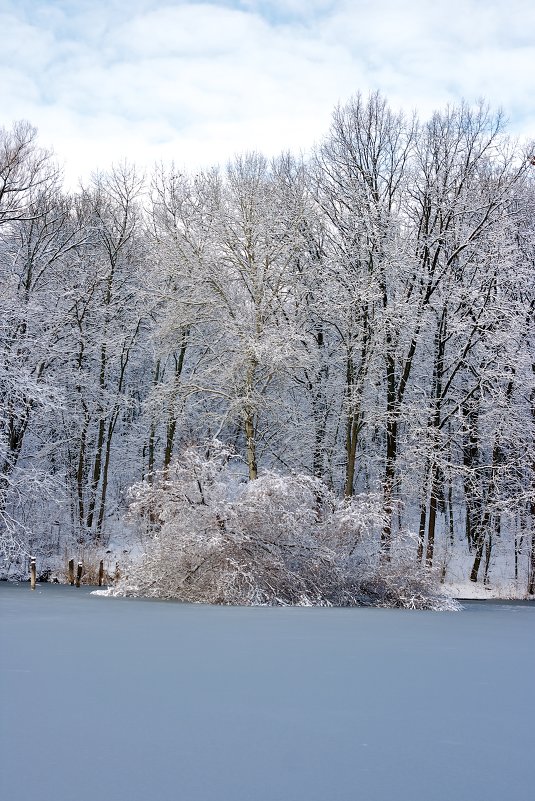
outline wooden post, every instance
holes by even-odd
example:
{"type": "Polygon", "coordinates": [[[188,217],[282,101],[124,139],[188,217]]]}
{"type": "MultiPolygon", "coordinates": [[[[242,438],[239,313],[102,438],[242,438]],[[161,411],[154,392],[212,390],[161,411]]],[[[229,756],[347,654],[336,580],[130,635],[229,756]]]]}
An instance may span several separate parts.
{"type": "Polygon", "coordinates": [[[82,562],[78,562],[77,568],[76,581],[76,587],[80,587],[80,583],[82,574],[83,564],[82,562]]]}
{"type": "Polygon", "coordinates": [[[69,581],[69,585],[74,585],[75,581],[74,572],[74,560],[70,559],[68,563],[69,581]]]}
{"type": "Polygon", "coordinates": [[[30,557],[30,579],[31,589],[35,591],[36,583],[36,561],[35,557],[30,557]]]}
{"type": "Polygon", "coordinates": [[[98,581],[98,587],[102,586],[104,573],[104,564],[103,560],[100,560],[99,568],[98,581]]]}

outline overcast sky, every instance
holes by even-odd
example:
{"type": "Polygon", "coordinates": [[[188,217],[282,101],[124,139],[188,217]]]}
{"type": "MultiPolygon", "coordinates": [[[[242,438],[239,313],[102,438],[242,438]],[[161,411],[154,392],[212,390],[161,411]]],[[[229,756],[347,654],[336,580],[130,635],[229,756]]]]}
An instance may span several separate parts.
{"type": "Polygon", "coordinates": [[[173,160],[183,168],[223,163],[236,151],[255,148],[270,155],[285,149],[305,152],[326,132],[333,107],[358,91],[381,90],[395,107],[418,110],[422,116],[461,97],[472,103],[482,96],[507,113],[512,133],[531,138],[535,133],[535,2],[529,0],[199,0],[0,0],[0,105],[4,127],[23,117],[38,127],[42,143],[52,146],[65,168],[68,183],[125,157],[146,166],[157,160],[173,160]]]}

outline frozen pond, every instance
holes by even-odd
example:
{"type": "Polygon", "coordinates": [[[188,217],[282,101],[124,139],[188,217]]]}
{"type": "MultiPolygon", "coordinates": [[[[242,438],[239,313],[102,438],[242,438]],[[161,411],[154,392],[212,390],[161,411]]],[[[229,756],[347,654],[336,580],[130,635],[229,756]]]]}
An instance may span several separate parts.
{"type": "Polygon", "coordinates": [[[533,759],[535,740],[535,604],[471,602],[462,613],[405,612],[399,610],[228,608],[101,598],[89,595],[88,590],[44,585],[32,593],[27,585],[1,585],[0,589],[1,653],[0,668],[0,789],[5,801],[97,801],[337,801],[524,801],[534,797],[533,759]]]}

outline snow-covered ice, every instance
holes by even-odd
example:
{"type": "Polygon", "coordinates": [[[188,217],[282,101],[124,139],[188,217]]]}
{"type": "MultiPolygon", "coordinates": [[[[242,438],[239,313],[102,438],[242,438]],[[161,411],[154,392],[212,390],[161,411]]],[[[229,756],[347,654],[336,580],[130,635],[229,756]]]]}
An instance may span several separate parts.
{"type": "Polygon", "coordinates": [[[291,801],[526,801],[533,793],[533,724],[535,709],[535,604],[469,602],[461,614],[372,609],[234,608],[94,597],[87,588],[40,586],[36,589],[0,584],[1,668],[1,796],[10,801],[73,801],[291,801]]]}

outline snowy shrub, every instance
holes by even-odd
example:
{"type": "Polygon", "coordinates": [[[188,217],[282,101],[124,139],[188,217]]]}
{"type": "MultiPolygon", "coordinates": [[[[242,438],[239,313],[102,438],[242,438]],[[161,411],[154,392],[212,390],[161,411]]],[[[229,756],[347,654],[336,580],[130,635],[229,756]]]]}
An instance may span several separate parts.
{"type": "Polygon", "coordinates": [[[399,556],[384,564],[379,559],[376,534],[381,524],[378,500],[370,497],[341,501],[318,479],[299,474],[283,475],[267,471],[254,481],[244,481],[238,460],[230,450],[217,441],[203,448],[190,447],[169,470],[131,488],[130,518],[152,532],[144,556],[109,593],[176,599],[191,602],[252,605],[357,605],[404,606],[414,608],[441,608],[448,605],[433,574],[399,556]]]}

